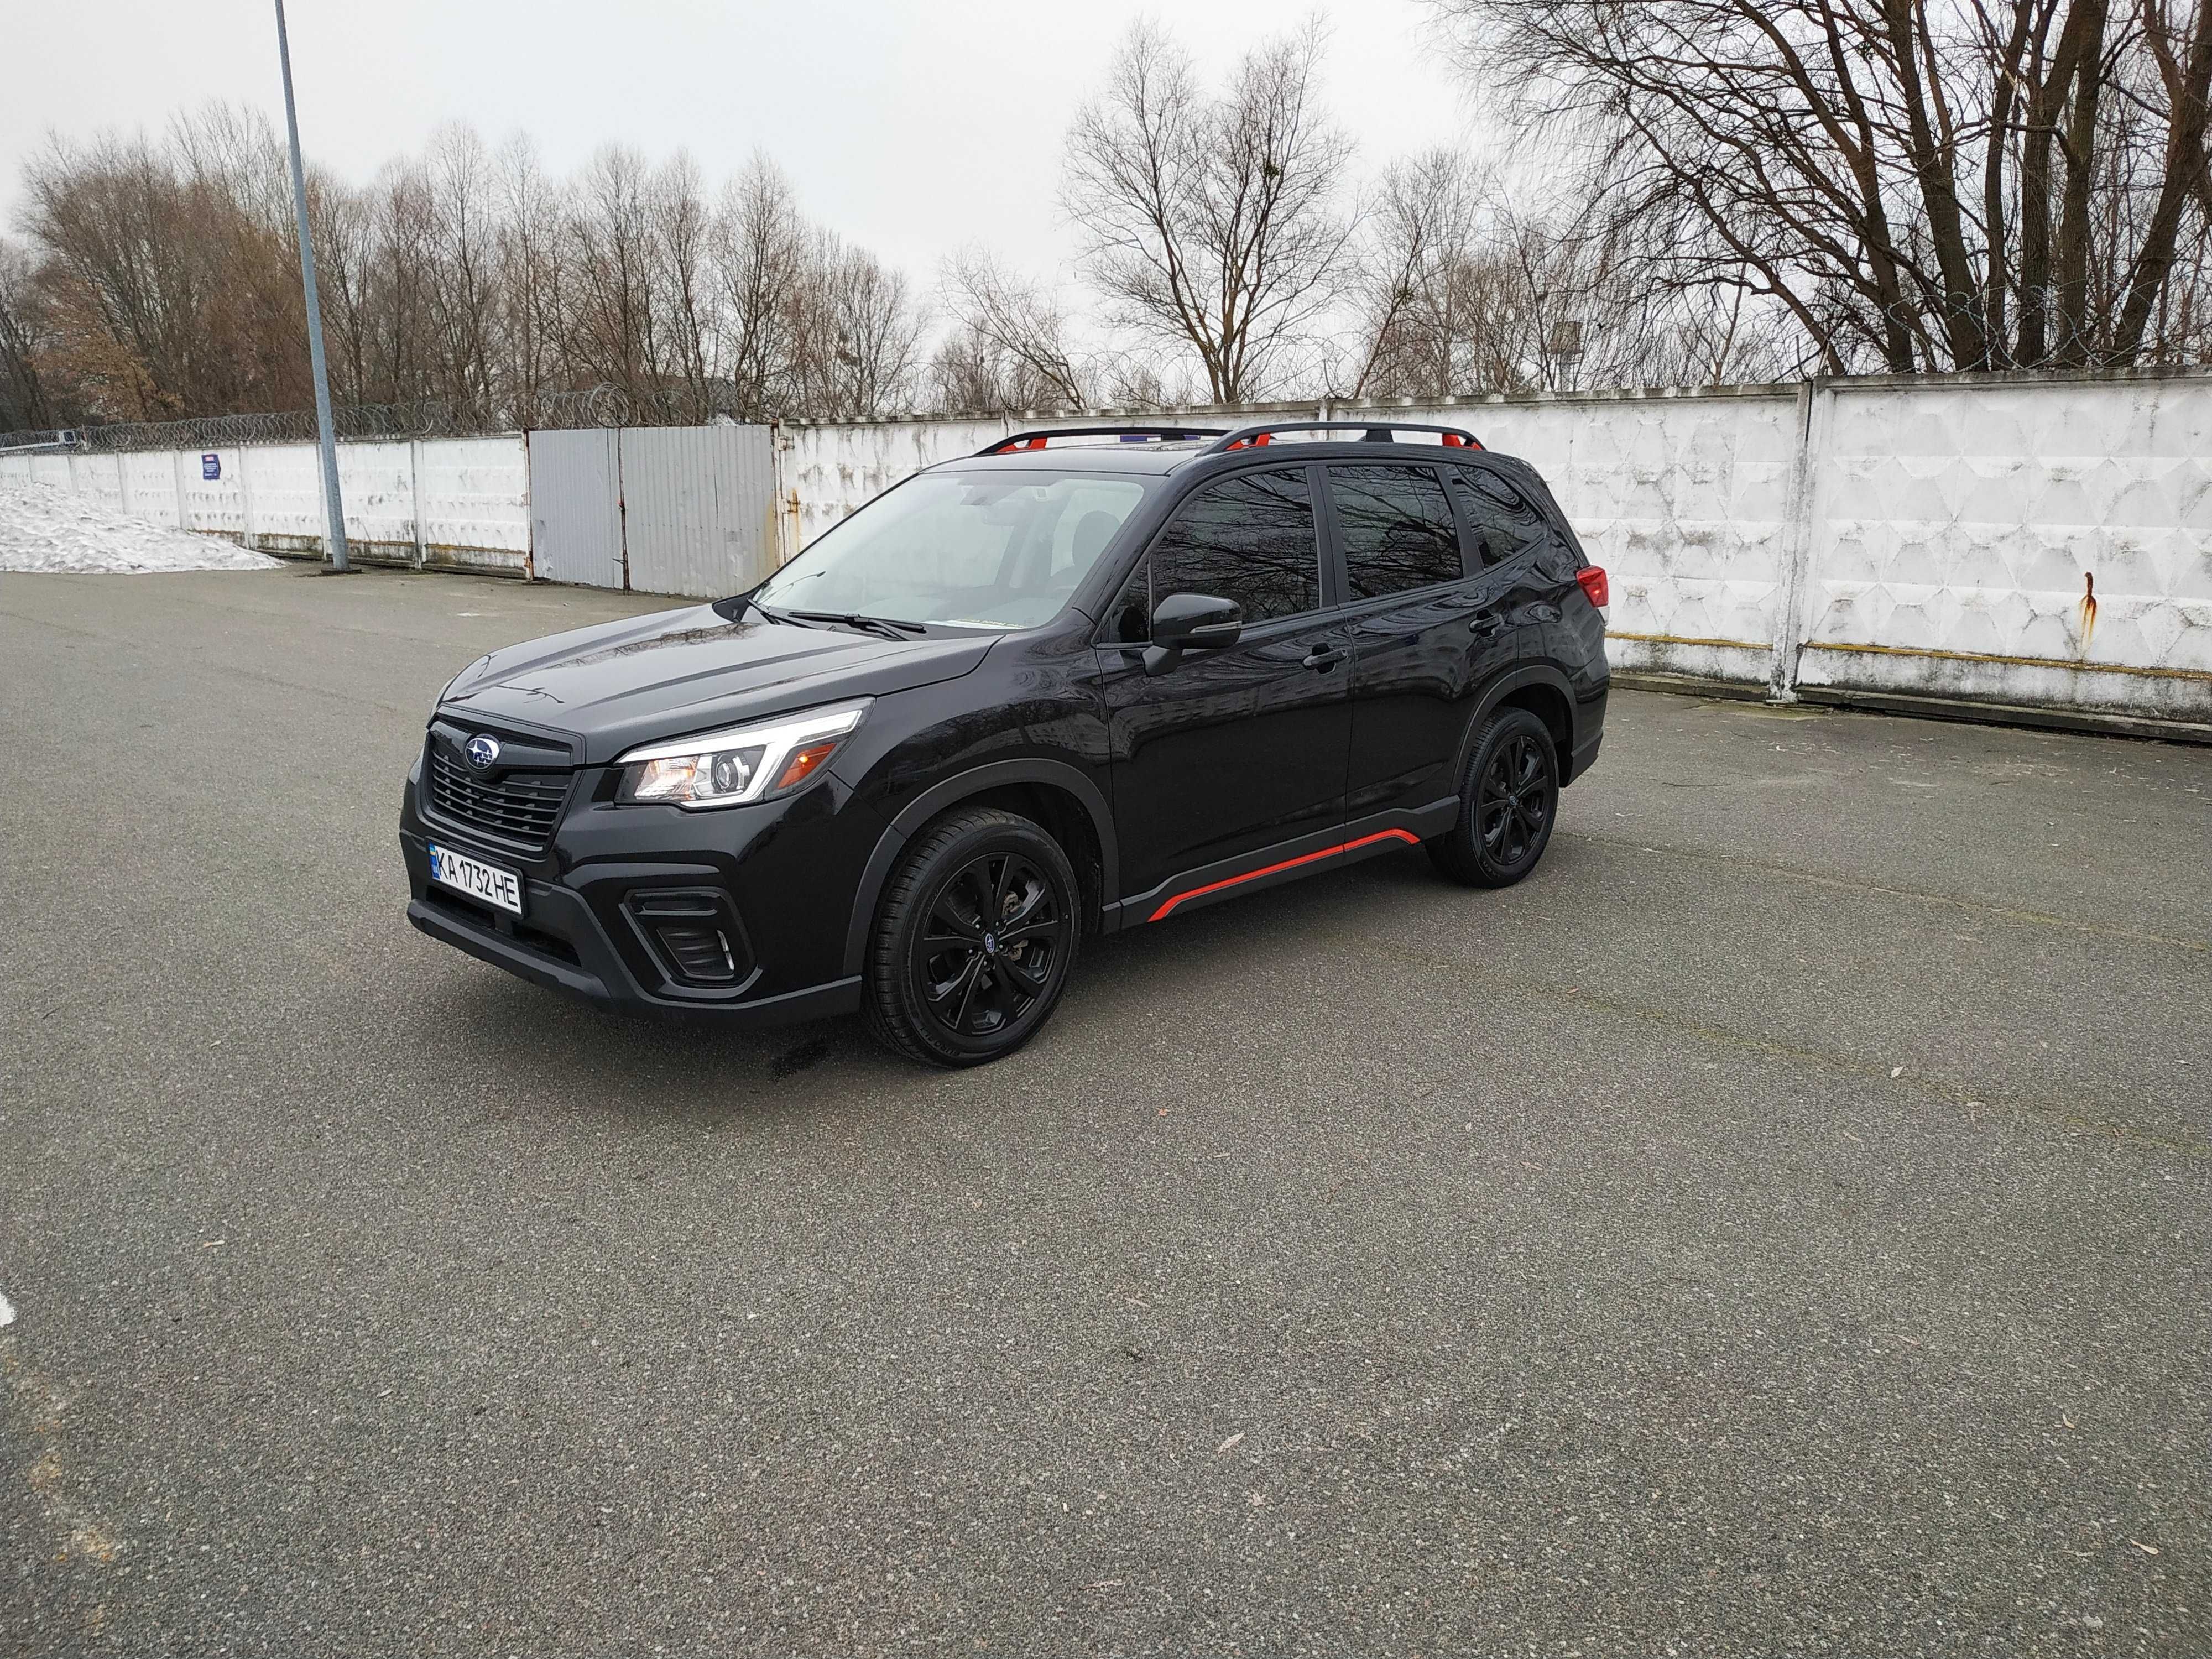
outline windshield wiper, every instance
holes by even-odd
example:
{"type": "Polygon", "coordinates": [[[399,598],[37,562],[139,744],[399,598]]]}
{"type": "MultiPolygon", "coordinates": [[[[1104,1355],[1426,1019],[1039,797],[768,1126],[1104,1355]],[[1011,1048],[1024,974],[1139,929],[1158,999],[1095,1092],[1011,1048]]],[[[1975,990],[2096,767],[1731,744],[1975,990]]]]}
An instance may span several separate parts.
{"type": "Polygon", "coordinates": [[[927,632],[925,625],[913,622],[854,613],[834,613],[790,610],[780,615],[804,621],[830,623],[877,634],[880,636],[897,640],[927,632]]]}

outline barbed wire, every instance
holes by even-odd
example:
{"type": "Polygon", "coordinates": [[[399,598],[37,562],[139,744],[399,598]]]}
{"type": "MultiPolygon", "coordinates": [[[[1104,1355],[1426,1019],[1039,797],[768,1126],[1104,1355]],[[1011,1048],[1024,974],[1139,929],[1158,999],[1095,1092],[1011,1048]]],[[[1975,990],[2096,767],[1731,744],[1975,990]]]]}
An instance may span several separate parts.
{"type": "MultiPolygon", "coordinates": [[[[433,400],[382,404],[338,405],[332,409],[334,434],[341,440],[364,441],[491,435],[532,428],[590,428],[669,423],[669,414],[607,385],[588,389],[539,394],[520,410],[497,411],[433,400]]],[[[302,410],[0,433],[0,450],[58,447],[85,453],[117,453],[315,441],[319,434],[314,410],[302,410]]]]}

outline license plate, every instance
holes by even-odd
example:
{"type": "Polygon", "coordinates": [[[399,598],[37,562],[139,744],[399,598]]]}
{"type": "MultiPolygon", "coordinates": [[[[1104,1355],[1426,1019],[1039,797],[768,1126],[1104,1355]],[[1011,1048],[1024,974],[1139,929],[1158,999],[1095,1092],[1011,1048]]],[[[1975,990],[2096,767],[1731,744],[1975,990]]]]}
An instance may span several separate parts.
{"type": "Polygon", "coordinates": [[[524,911],[520,878],[514,872],[433,843],[428,846],[431,879],[478,901],[501,908],[520,916],[524,911]]]}

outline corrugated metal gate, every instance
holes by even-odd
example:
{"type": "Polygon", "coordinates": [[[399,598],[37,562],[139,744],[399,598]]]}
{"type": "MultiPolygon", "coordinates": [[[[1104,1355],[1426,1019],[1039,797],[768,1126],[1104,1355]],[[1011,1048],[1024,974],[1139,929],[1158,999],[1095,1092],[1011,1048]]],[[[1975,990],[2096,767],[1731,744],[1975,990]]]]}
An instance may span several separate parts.
{"type": "Polygon", "coordinates": [[[769,575],[775,564],[775,496],[770,431],[765,426],[532,431],[529,439],[534,572],[542,580],[711,598],[749,588],[769,575]]]}
{"type": "Polygon", "coordinates": [[[748,589],[765,579],[774,568],[774,490],[769,430],[765,426],[710,426],[697,428],[630,428],[621,432],[620,474],[630,586],[641,591],[712,598],[748,589]]]}
{"type": "Polygon", "coordinates": [[[532,431],[528,439],[532,569],[537,577],[556,581],[622,588],[627,586],[622,530],[620,434],[611,429],[532,431]]]}

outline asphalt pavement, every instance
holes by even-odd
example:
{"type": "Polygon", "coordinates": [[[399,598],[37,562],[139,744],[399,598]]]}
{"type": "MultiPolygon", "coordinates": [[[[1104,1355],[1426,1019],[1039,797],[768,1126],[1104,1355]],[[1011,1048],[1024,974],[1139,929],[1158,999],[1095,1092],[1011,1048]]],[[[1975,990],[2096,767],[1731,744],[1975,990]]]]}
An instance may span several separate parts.
{"type": "Polygon", "coordinates": [[[2212,750],[1617,693],[1598,769],[1571,791],[1540,874],[1495,895],[1442,885],[1413,853],[1096,943],[1048,1030],[1006,1064],[949,1075],[892,1060],[844,1021],[752,1036],[624,1022],[554,998],[411,932],[394,833],[400,783],[438,687],[484,648],[666,601],[397,572],[319,580],[295,567],[269,573],[0,580],[0,1651],[27,1656],[1173,1655],[2192,1655],[2212,1643],[2212,750]]]}

